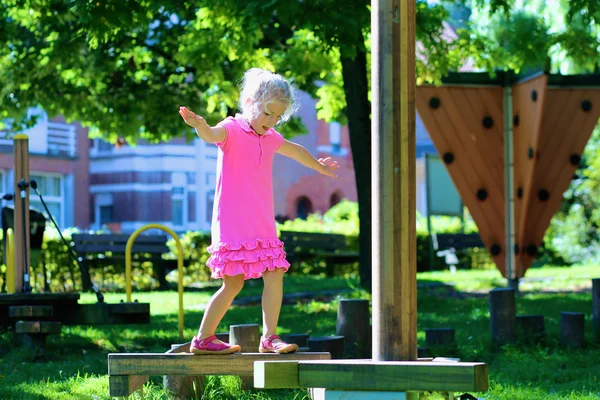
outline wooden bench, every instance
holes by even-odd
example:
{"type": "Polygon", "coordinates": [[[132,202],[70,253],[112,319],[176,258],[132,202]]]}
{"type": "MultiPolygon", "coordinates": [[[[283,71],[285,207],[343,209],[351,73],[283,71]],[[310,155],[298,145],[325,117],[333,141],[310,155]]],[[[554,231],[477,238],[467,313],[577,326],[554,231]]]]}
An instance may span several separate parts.
{"type": "MultiPolygon", "coordinates": [[[[124,272],[125,266],[125,253],[127,242],[131,236],[127,234],[73,234],[72,239],[76,253],[80,256],[83,262],[88,269],[93,268],[100,268],[108,265],[121,266],[124,272]]],[[[158,281],[160,289],[164,290],[168,289],[166,278],[166,274],[172,270],[177,268],[177,259],[169,260],[163,259],[162,255],[171,252],[167,244],[168,239],[166,235],[140,235],[136,239],[132,248],[132,262],[137,263],[148,261],[152,262],[153,270],[153,277],[158,281]]]]}
{"type": "Polygon", "coordinates": [[[450,234],[446,233],[440,234],[433,233],[431,237],[434,250],[438,256],[445,257],[445,262],[450,269],[455,269],[455,265],[459,263],[459,261],[455,254],[464,254],[465,250],[476,248],[486,248],[479,234],[450,234]]]}
{"type": "Polygon", "coordinates": [[[335,265],[352,263],[359,261],[359,251],[349,251],[345,236],[340,234],[287,231],[280,231],[280,238],[284,243],[284,248],[286,252],[287,258],[290,262],[314,261],[323,260],[326,264],[326,270],[327,276],[333,276],[335,265]]]}

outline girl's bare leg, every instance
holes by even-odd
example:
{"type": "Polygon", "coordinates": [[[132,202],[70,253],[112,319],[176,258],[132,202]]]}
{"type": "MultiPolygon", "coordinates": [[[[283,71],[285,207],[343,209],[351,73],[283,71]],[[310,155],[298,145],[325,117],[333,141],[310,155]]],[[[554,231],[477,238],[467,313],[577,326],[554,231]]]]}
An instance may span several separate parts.
{"type": "Polygon", "coordinates": [[[233,276],[224,275],[223,284],[221,288],[212,296],[207,306],[200,326],[198,331],[197,338],[202,339],[213,336],[220,322],[229,308],[234,299],[244,286],[244,274],[233,276]]]}
{"type": "Polygon", "coordinates": [[[263,320],[263,337],[267,338],[272,335],[276,334],[276,331],[282,303],[283,295],[283,281],[284,269],[278,268],[272,271],[265,271],[263,274],[264,288],[262,298],[263,320]]]}

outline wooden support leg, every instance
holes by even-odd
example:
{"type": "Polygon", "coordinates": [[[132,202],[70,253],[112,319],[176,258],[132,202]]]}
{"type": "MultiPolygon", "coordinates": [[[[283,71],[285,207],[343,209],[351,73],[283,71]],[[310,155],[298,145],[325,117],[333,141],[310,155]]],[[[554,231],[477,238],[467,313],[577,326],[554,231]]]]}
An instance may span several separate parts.
{"type": "MultiPolygon", "coordinates": [[[[184,375],[175,375],[173,376],[163,375],[163,385],[167,393],[174,399],[182,399],[201,398],[204,392],[205,386],[205,376],[193,375],[188,376],[184,375]]],[[[183,344],[175,344],[171,345],[171,350],[167,351],[167,353],[190,353],[190,342],[183,344]]]]}
{"type": "Polygon", "coordinates": [[[111,397],[125,397],[129,396],[137,390],[147,382],[149,377],[147,376],[120,376],[111,375],[109,378],[109,393],[111,397]]]}
{"type": "MultiPolygon", "coordinates": [[[[258,324],[243,324],[239,325],[231,325],[229,334],[230,338],[230,344],[234,345],[236,344],[241,346],[244,353],[253,353],[257,352],[260,344],[260,333],[258,324]]],[[[254,389],[254,381],[252,376],[241,376],[241,388],[245,390],[254,389]]]]}

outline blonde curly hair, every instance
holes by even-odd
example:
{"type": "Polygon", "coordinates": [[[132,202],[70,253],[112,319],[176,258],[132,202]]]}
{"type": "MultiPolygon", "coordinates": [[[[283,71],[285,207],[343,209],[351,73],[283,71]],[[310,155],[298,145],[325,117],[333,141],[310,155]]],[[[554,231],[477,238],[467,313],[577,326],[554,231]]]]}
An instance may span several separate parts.
{"type": "Polygon", "coordinates": [[[256,68],[252,68],[245,72],[240,85],[240,90],[239,107],[245,117],[249,119],[257,119],[271,102],[278,101],[287,105],[286,111],[284,113],[278,123],[286,122],[293,115],[297,108],[297,104],[295,92],[290,83],[280,75],[267,70],[256,68]]]}

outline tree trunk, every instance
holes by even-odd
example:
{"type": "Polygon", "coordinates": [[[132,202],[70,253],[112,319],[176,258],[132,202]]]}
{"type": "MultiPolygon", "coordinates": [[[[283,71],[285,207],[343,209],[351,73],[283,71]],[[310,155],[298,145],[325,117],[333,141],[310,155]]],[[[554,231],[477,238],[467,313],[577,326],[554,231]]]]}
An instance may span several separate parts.
{"type": "Polygon", "coordinates": [[[358,49],[355,58],[341,57],[342,70],[347,108],[349,134],[357,189],[360,225],[359,249],[360,253],[360,283],[362,287],[370,291],[371,285],[371,164],[371,134],[370,105],[368,98],[368,91],[366,54],[364,49],[358,49]]]}

